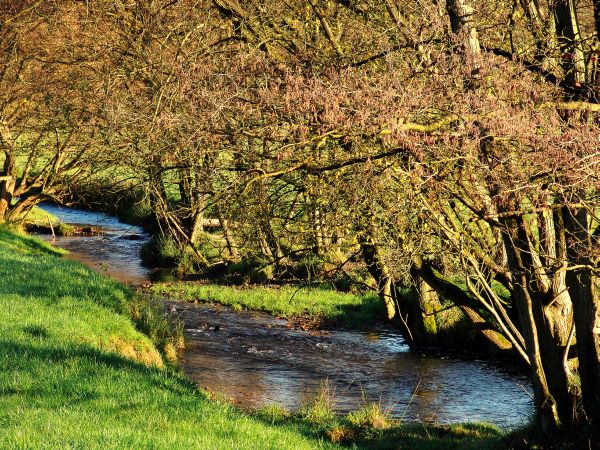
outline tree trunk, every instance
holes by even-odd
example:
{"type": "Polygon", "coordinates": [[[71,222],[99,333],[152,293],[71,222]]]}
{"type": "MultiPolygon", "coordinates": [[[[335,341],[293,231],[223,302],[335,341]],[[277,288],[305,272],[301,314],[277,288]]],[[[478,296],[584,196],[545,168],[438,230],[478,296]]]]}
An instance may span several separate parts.
{"type": "Polygon", "coordinates": [[[596,37],[600,42],[600,0],[593,0],[594,13],[594,17],[596,33],[596,37]]]}
{"type": "Polygon", "coordinates": [[[10,152],[5,152],[5,159],[2,172],[0,175],[0,221],[5,220],[11,206],[16,182],[16,171],[14,158],[10,152]]]}
{"type": "Polygon", "coordinates": [[[413,303],[421,308],[416,311],[422,315],[423,336],[422,340],[426,342],[430,345],[436,345],[438,332],[435,314],[442,309],[438,294],[423,278],[415,274],[413,277],[413,303]]]}
{"type": "Polygon", "coordinates": [[[468,0],[447,0],[446,5],[446,9],[450,19],[451,29],[453,33],[459,40],[461,47],[461,51],[466,61],[473,65],[473,71],[479,68],[478,60],[481,54],[480,44],[477,31],[473,20],[474,10],[468,0]]]}
{"type": "Polygon", "coordinates": [[[385,305],[387,314],[387,320],[392,321],[398,319],[398,310],[396,301],[395,288],[393,280],[388,267],[384,260],[380,249],[376,244],[370,233],[368,233],[361,242],[360,244],[364,260],[367,266],[368,271],[378,284],[378,294],[385,305]]]}
{"type": "Polygon", "coordinates": [[[560,61],[557,61],[553,54],[557,48],[556,25],[554,19],[549,17],[548,5],[536,0],[519,0],[527,18],[529,28],[534,40],[536,49],[535,59],[541,67],[547,67],[549,71],[560,70],[560,61]]]}
{"type": "Polygon", "coordinates": [[[204,231],[204,216],[200,209],[196,206],[192,208],[191,213],[191,218],[189,226],[189,232],[190,240],[192,245],[196,245],[198,242],[204,231]]]}
{"type": "Polygon", "coordinates": [[[221,226],[227,249],[231,258],[235,260],[239,259],[239,256],[235,239],[231,231],[230,224],[228,220],[224,217],[220,205],[215,205],[218,217],[219,222],[221,226]]]}
{"type": "Polygon", "coordinates": [[[325,248],[323,227],[321,213],[315,197],[307,194],[306,198],[308,205],[309,211],[309,215],[311,222],[314,245],[314,253],[319,256],[322,256],[325,252],[325,248]]]}
{"type": "MultiPolygon", "coordinates": [[[[482,315],[476,310],[476,301],[467,295],[461,288],[437,275],[429,265],[424,264],[421,258],[415,258],[411,270],[413,275],[413,279],[417,276],[424,281],[437,293],[438,297],[442,297],[448,299],[461,308],[476,330],[480,332],[490,346],[495,349],[504,350],[511,348],[511,345],[505,336],[489,325],[489,320],[484,319],[482,315]]],[[[438,303],[437,309],[442,308],[438,303]]]]}
{"type": "Polygon", "coordinates": [[[549,388],[557,403],[561,422],[568,423],[573,419],[575,404],[574,398],[568,389],[569,371],[564,364],[563,351],[570,337],[572,321],[572,302],[566,286],[566,248],[564,227],[559,217],[556,221],[551,211],[547,210],[537,216],[537,222],[530,216],[517,219],[517,224],[523,231],[517,231],[527,240],[519,239],[518,244],[523,252],[523,261],[531,266],[528,272],[531,279],[528,288],[534,301],[535,312],[539,309],[538,329],[543,362],[549,388]],[[533,229],[534,225],[538,229],[536,234],[533,229]]]}
{"type": "Polygon", "coordinates": [[[596,424],[600,424],[600,299],[598,293],[598,283],[591,269],[592,263],[591,257],[592,245],[589,230],[587,210],[583,209],[571,211],[564,207],[563,211],[565,224],[567,230],[569,259],[574,266],[567,274],[567,285],[573,301],[574,320],[576,331],[577,345],[583,404],[586,415],[596,424]]]}
{"type": "Polygon", "coordinates": [[[526,348],[529,359],[534,390],[534,400],[536,408],[539,430],[544,433],[556,429],[560,423],[557,403],[550,391],[542,356],[542,351],[549,351],[541,340],[539,327],[543,325],[543,314],[541,304],[541,298],[530,290],[532,280],[531,275],[532,264],[527,260],[528,254],[526,250],[527,240],[522,224],[516,219],[509,219],[505,221],[506,228],[504,236],[504,241],[507,251],[509,266],[514,275],[513,280],[514,289],[513,294],[521,325],[521,331],[526,344],[526,348]]]}
{"type": "Polygon", "coordinates": [[[557,0],[555,8],[555,15],[556,29],[561,55],[560,54],[566,82],[571,85],[577,86],[586,82],[586,71],[584,54],[577,16],[575,9],[574,0],[557,0]]]}

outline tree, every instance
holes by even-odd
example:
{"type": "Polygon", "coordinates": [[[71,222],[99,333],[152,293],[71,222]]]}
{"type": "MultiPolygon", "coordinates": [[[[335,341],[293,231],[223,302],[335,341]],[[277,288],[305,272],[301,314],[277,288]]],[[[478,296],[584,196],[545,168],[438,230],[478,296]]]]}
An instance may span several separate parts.
{"type": "Polygon", "coordinates": [[[320,260],[342,271],[347,261],[360,258],[391,319],[400,326],[413,346],[439,344],[445,337],[444,323],[466,321],[492,346],[513,349],[531,369],[540,428],[546,431],[574,421],[598,421],[598,383],[597,214],[598,125],[597,82],[597,21],[579,21],[581,11],[597,9],[597,2],[559,2],[548,6],[526,1],[492,7],[486,2],[450,0],[444,6],[435,2],[360,1],[298,2],[215,0],[211,2],[97,2],[93,16],[105,27],[103,79],[111,98],[93,115],[102,122],[103,160],[125,179],[134,179],[145,190],[159,235],[175,241],[181,251],[193,251],[203,269],[226,258],[256,260],[266,277],[287,276],[307,261],[320,260]],[[222,226],[218,257],[207,258],[202,227],[211,216],[222,226]],[[399,286],[413,282],[413,297],[402,295],[399,286]],[[576,348],[580,369],[574,367],[572,349],[576,348]],[[581,380],[581,396],[573,388],[578,375],[581,380]],[[585,414],[576,407],[581,398],[585,414]]]}
{"type": "Polygon", "coordinates": [[[83,177],[89,166],[88,155],[96,128],[93,108],[95,104],[91,99],[94,86],[93,58],[81,51],[93,30],[84,30],[78,22],[84,12],[79,7],[51,2],[4,2],[0,11],[0,143],[3,159],[0,175],[0,220],[17,221],[39,201],[59,194],[57,187],[83,177]],[[82,47],[74,48],[69,44],[70,38],[80,41],[82,47]]]}

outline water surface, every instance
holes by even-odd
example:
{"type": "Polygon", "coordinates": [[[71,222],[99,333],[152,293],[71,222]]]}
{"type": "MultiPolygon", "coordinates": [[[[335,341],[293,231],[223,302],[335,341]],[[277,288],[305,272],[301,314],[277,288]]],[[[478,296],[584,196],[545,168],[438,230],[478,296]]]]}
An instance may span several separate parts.
{"type": "Polygon", "coordinates": [[[488,362],[412,354],[400,335],[392,329],[381,327],[368,333],[351,331],[308,332],[291,328],[287,321],[259,313],[233,310],[217,305],[172,303],[167,308],[184,322],[187,347],[181,362],[183,370],[202,387],[224,394],[242,406],[253,407],[275,403],[294,409],[320,389],[323,380],[327,380],[337,402],[336,409],[341,412],[356,410],[367,402],[378,402],[396,418],[443,423],[470,421],[487,421],[504,428],[512,428],[527,424],[533,412],[529,382],[526,376],[504,370],[488,362]]]}
{"type": "Polygon", "coordinates": [[[122,223],[118,218],[103,213],[63,207],[42,203],[39,208],[57,217],[64,222],[70,224],[86,225],[96,227],[101,231],[101,235],[95,236],[86,236],[62,237],[42,236],[46,240],[51,241],[55,246],[66,249],[70,252],[69,258],[79,261],[94,269],[105,273],[118,281],[135,284],[141,284],[147,281],[153,270],[142,266],[140,258],[140,250],[142,246],[150,237],[142,228],[122,223]]]}
{"type": "MultiPolygon", "coordinates": [[[[339,330],[327,332],[309,332],[293,329],[287,321],[258,313],[231,310],[226,307],[167,302],[168,312],[184,321],[187,348],[181,359],[182,370],[202,387],[224,394],[243,407],[256,407],[274,402],[294,410],[308,397],[318,391],[326,379],[336,400],[336,409],[341,412],[356,410],[367,402],[378,402],[395,418],[443,423],[470,421],[487,421],[504,428],[513,428],[527,424],[533,413],[530,382],[521,374],[508,371],[491,362],[427,356],[411,353],[400,335],[392,329],[381,327],[369,333],[339,330]]],[[[149,237],[141,228],[121,223],[118,219],[104,214],[43,204],[42,208],[68,223],[91,225],[102,229],[102,236],[80,237],[58,237],[53,244],[71,251],[70,257],[106,273],[117,280],[137,284],[147,282],[152,270],[142,266],[139,255],[140,248],[149,237]]]]}

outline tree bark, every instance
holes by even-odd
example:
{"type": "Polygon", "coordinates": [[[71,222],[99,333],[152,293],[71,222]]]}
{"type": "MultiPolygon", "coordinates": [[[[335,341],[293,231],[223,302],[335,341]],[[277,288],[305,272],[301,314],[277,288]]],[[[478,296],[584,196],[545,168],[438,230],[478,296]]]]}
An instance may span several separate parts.
{"type": "Polygon", "coordinates": [[[596,38],[600,41],[600,0],[593,0],[594,13],[594,17],[596,33],[597,34],[596,38]]]}
{"type": "Polygon", "coordinates": [[[399,312],[396,303],[394,282],[380,249],[376,244],[370,232],[366,234],[360,244],[364,260],[367,266],[368,271],[378,284],[378,294],[386,308],[387,318],[390,322],[396,320],[399,312]]]}
{"type": "Polygon", "coordinates": [[[15,174],[16,176],[15,161],[11,152],[5,152],[5,159],[0,180],[0,221],[3,221],[6,217],[11,207],[16,181],[15,174]]]}
{"type": "Polygon", "coordinates": [[[592,264],[591,255],[592,245],[589,230],[587,211],[583,208],[570,212],[566,207],[563,211],[568,238],[568,249],[570,262],[575,266],[567,272],[567,285],[573,301],[574,319],[576,334],[576,339],[583,404],[586,415],[596,424],[600,424],[600,299],[598,293],[598,283],[591,269],[592,264]]]}
{"type": "Polygon", "coordinates": [[[476,301],[470,297],[462,289],[450,282],[436,275],[431,267],[427,265],[419,258],[415,258],[412,269],[413,274],[417,274],[422,279],[441,297],[448,299],[460,307],[470,321],[492,347],[497,349],[504,350],[511,348],[511,344],[507,340],[507,338],[490,325],[489,320],[485,320],[481,314],[476,309],[476,301]]]}
{"type": "Polygon", "coordinates": [[[532,294],[530,287],[532,282],[530,272],[532,265],[527,259],[528,255],[526,250],[527,240],[524,229],[517,219],[512,218],[504,221],[506,228],[504,235],[504,241],[507,251],[509,266],[514,274],[513,281],[514,288],[513,293],[521,325],[521,331],[525,340],[531,371],[534,390],[534,400],[537,412],[537,420],[540,431],[544,433],[556,429],[560,423],[558,407],[557,402],[550,390],[542,356],[543,349],[540,334],[539,326],[543,324],[543,313],[541,309],[541,299],[537,296],[532,294]]]}
{"type": "Polygon", "coordinates": [[[556,29],[561,55],[560,54],[566,82],[570,85],[576,86],[586,82],[586,72],[584,51],[582,45],[582,38],[580,34],[578,21],[574,4],[574,0],[557,0],[555,8],[555,15],[556,29]]]}
{"type": "Polygon", "coordinates": [[[446,5],[446,9],[450,19],[451,29],[454,35],[458,37],[462,47],[461,51],[467,60],[475,64],[481,54],[480,44],[478,34],[473,20],[474,10],[471,4],[466,0],[447,0],[446,5]]]}

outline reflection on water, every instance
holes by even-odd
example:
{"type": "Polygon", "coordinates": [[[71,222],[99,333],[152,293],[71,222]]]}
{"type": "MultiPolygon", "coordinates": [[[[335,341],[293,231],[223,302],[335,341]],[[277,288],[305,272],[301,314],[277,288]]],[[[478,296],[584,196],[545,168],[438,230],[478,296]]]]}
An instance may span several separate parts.
{"type": "Polygon", "coordinates": [[[65,223],[90,225],[101,229],[102,235],[98,236],[78,237],[63,237],[57,236],[55,240],[50,236],[42,236],[46,240],[51,241],[55,246],[66,249],[70,252],[69,258],[79,261],[96,270],[103,272],[119,281],[140,284],[148,280],[152,270],[141,266],[140,255],[141,246],[150,238],[142,228],[119,222],[118,218],[101,213],[68,208],[62,208],[55,205],[43,204],[39,206],[45,211],[56,216],[65,223]]]}
{"type": "Polygon", "coordinates": [[[290,329],[286,321],[251,312],[235,312],[219,306],[169,303],[170,310],[184,321],[188,347],[181,361],[182,369],[202,387],[225,394],[243,406],[254,407],[274,402],[295,409],[307,393],[316,392],[325,379],[334,390],[339,412],[347,412],[359,408],[367,401],[379,402],[397,418],[445,423],[461,421],[487,421],[508,428],[524,425],[534,412],[528,392],[531,388],[525,376],[504,372],[484,361],[465,361],[457,359],[419,356],[409,352],[401,337],[393,330],[384,328],[369,334],[347,331],[334,331],[330,333],[313,333],[290,329]]]}
{"type": "MultiPolygon", "coordinates": [[[[489,421],[507,429],[526,424],[533,412],[529,383],[524,376],[505,372],[486,362],[421,356],[410,353],[402,338],[395,331],[384,328],[368,333],[341,331],[311,333],[292,329],[286,321],[255,313],[239,312],[216,306],[168,303],[169,311],[184,320],[187,346],[181,362],[183,370],[201,386],[227,395],[243,406],[252,407],[274,402],[295,409],[303,397],[318,390],[323,380],[328,380],[337,400],[337,409],[344,413],[359,408],[367,401],[379,402],[397,418],[440,422],[475,421],[489,421]]],[[[99,213],[42,205],[43,209],[69,223],[86,224],[102,228],[103,236],[59,238],[53,244],[71,251],[70,257],[106,273],[120,281],[142,283],[148,280],[152,270],[142,267],[139,256],[140,248],[148,238],[141,228],[120,223],[117,218],[99,213]]]]}

